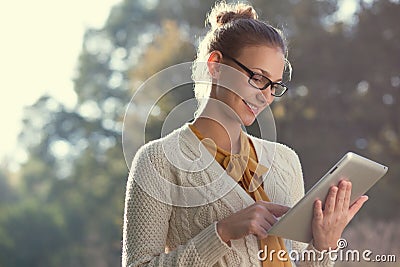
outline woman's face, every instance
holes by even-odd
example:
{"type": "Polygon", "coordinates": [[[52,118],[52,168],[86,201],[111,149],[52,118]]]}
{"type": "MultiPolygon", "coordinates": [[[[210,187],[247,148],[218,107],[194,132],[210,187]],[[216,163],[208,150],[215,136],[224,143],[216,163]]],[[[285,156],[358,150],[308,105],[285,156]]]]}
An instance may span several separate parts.
{"type": "MultiPolygon", "coordinates": [[[[227,112],[226,116],[230,116],[236,120],[240,119],[240,123],[249,126],[254,122],[257,115],[261,113],[264,108],[273,102],[274,98],[271,94],[271,90],[270,86],[264,90],[260,90],[251,86],[248,82],[250,75],[229,57],[222,55],[221,63],[231,66],[222,68],[219,78],[219,83],[225,86],[217,86],[214,93],[214,98],[229,106],[236,114],[232,114],[232,112],[227,112]]],[[[278,48],[273,48],[266,46],[252,46],[243,48],[239,54],[235,59],[252,71],[263,75],[267,77],[273,82],[278,82],[282,80],[285,62],[283,52],[278,48]]]]}

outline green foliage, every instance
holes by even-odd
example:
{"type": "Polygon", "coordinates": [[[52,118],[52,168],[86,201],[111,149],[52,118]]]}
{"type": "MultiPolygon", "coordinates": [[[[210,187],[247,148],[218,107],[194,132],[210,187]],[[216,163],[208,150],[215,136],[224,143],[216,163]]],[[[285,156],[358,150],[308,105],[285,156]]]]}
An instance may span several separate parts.
{"type": "Polygon", "coordinates": [[[57,207],[41,206],[36,202],[25,202],[7,209],[2,209],[0,220],[1,229],[0,234],[0,266],[59,266],[61,260],[60,256],[65,248],[67,237],[64,221],[57,207]],[[49,255],[55,255],[50,258],[49,255]]]}
{"type": "MultiPolygon", "coordinates": [[[[28,149],[29,159],[17,174],[0,171],[0,266],[111,266],[120,264],[124,194],[128,170],[122,153],[121,132],[125,108],[138,85],[155,73],[170,65],[193,60],[198,37],[205,33],[203,29],[205,15],[215,1],[194,0],[146,1],[126,0],[112,8],[104,29],[87,29],[79,61],[77,75],[74,80],[78,103],[75,108],[69,109],[49,96],[44,96],[26,110],[20,141],[28,149]]],[[[359,217],[375,217],[392,218],[399,215],[393,211],[400,203],[397,191],[400,185],[400,143],[400,107],[397,102],[400,98],[400,62],[397,57],[400,53],[400,30],[398,26],[399,2],[384,0],[361,6],[353,26],[331,20],[336,8],[336,1],[280,0],[262,1],[254,0],[254,4],[261,17],[283,28],[289,40],[289,58],[294,68],[290,92],[271,106],[275,116],[279,141],[294,147],[301,157],[307,189],[348,149],[383,162],[389,166],[390,172],[370,193],[371,198],[359,217]]],[[[162,98],[157,104],[162,111],[159,116],[152,117],[147,126],[147,140],[159,137],[161,125],[169,111],[179,103],[194,96],[191,86],[183,86],[162,98]]],[[[140,109],[134,118],[140,120],[140,109]]]]}

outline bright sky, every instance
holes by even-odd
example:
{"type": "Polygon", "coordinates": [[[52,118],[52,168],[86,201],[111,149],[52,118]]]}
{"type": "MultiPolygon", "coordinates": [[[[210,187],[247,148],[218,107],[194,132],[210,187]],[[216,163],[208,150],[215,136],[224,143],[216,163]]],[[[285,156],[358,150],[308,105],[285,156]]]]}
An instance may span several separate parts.
{"type": "MultiPolygon", "coordinates": [[[[75,102],[75,95],[73,89],[72,79],[82,44],[82,38],[86,28],[103,26],[112,6],[122,0],[78,0],[60,1],[48,0],[24,1],[1,1],[0,6],[0,31],[2,38],[0,49],[0,68],[1,72],[0,79],[3,95],[0,99],[0,120],[3,124],[0,142],[0,159],[5,158],[22,160],[24,153],[16,149],[17,136],[21,129],[21,122],[24,106],[32,104],[41,96],[46,93],[50,94],[69,106],[73,106],[75,102]]],[[[355,11],[355,1],[342,0],[341,16],[347,16],[355,11]]]]}
{"type": "Polygon", "coordinates": [[[24,1],[16,1],[1,1],[0,6],[0,32],[2,36],[0,48],[0,68],[1,72],[0,79],[3,95],[0,99],[0,120],[3,124],[0,142],[0,159],[8,155],[13,158],[17,155],[22,155],[15,150],[18,133],[21,131],[21,123],[23,107],[34,103],[42,94],[49,93],[68,105],[75,105],[75,96],[71,79],[77,63],[77,59],[81,50],[83,35],[87,27],[101,27],[105,22],[112,6],[122,0],[87,0],[81,1],[77,0],[61,1],[48,0],[24,1]]]}

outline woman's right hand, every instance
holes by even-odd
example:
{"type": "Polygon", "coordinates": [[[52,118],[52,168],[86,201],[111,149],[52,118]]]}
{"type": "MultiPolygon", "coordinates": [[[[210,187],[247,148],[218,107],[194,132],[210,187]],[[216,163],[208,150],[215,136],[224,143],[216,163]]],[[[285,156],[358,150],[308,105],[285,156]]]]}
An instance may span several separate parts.
{"type": "Polygon", "coordinates": [[[217,231],[223,241],[230,244],[230,240],[234,240],[242,238],[250,234],[256,235],[259,239],[263,239],[269,236],[267,232],[277,220],[277,217],[280,217],[286,213],[290,208],[286,206],[264,201],[257,201],[256,203],[229,216],[223,219],[217,223],[217,231]]]}

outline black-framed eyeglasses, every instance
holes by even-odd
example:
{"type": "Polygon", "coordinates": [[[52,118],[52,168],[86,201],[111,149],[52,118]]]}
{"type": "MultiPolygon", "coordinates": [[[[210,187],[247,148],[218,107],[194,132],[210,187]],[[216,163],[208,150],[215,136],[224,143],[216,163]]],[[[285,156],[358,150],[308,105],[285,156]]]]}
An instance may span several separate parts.
{"type": "Polygon", "coordinates": [[[255,88],[256,88],[260,90],[264,90],[270,86],[271,86],[271,93],[273,96],[280,97],[288,90],[288,88],[284,83],[280,82],[273,82],[267,77],[261,74],[254,72],[241,63],[237,60],[227,55],[223,55],[226,57],[232,60],[233,61],[240,67],[250,75],[249,78],[248,83],[255,88]]]}

